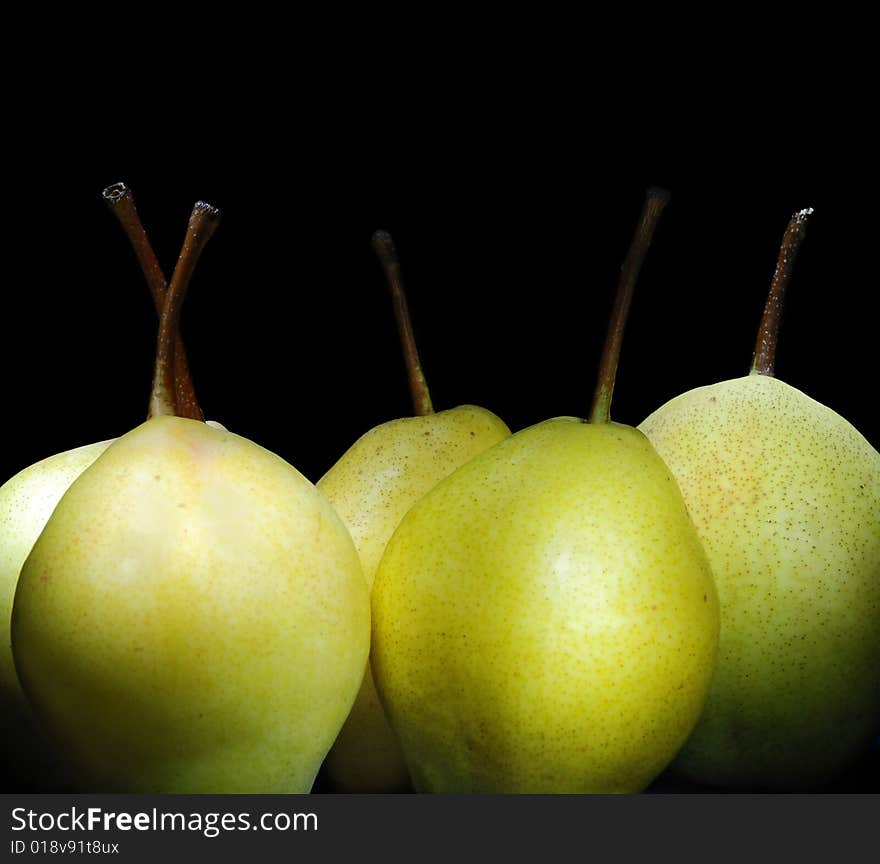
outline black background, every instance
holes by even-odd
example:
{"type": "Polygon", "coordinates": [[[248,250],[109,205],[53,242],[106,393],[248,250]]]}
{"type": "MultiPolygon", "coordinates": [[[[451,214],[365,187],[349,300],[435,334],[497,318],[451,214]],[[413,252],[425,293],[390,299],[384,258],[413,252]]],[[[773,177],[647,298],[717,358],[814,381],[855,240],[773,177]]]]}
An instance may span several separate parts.
{"type": "MultiPolygon", "coordinates": [[[[145,117],[142,130],[104,125],[99,136],[49,124],[24,139],[5,176],[4,282],[4,446],[0,452],[0,473],[4,478],[51,453],[121,434],[145,419],[156,334],[156,317],[132,252],[99,193],[120,179],[129,186],[166,274],[171,276],[192,204],[201,198],[222,209],[222,220],[196,271],[181,326],[205,415],[275,451],[315,482],[356,438],[372,426],[411,411],[385,280],[369,245],[372,231],[386,227],[396,239],[425,370],[436,409],[472,402],[496,412],[514,431],[553,415],[587,414],[617,275],[649,184],[664,186],[672,194],[640,278],[625,338],[612,411],[615,420],[635,425],[666,400],[694,386],[746,374],[780,239],[793,211],[815,207],[786,301],[777,365],[777,376],[838,411],[880,448],[876,379],[876,174],[852,133],[800,138],[768,125],[754,131],[723,121],[694,132],[652,124],[614,138],[614,128],[562,110],[498,115],[479,106],[452,122],[448,113],[411,122],[380,103],[370,126],[340,112],[332,124],[300,115],[268,128],[190,124],[162,137],[145,117]]],[[[876,756],[846,782],[847,790],[880,790],[876,756]]]]}
{"type": "Polygon", "coordinates": [[[375,424],[411,411],[392,312],[383,277],[368,241],[375,228],[388,228],[397,242],[425,370],[437,409],[465,403],[484,405],[517,429],[554,415],[587,413],[619,267],[650,184],[662,185],[672,193],[639,282],[624,343],[613,407],[614,419],[635,425],[667,399],[691,387],[745,374],[783,231],[794,210],[815,207],[787,297],[776,374],[848,418],[876,447],[880,442],[874,383],[876,217],[872,186],[838,156],[828,164],[805,158],[795,171],[783,147],[756,162],[643,159],[629,152],[581,154],[578,141],[545,141],[536,146],[486,138],[412,142],[410,150],[367,150],[293,138],[237,157],[234,148],[199,158],[123,150],[31,156],[6,184],[5,270],[5,406],[18,419],[5,430],[14,442],[2,452],[3,474],[65,448],[122,433],[145,417],[157,328],[151,302],[127,241],[99,195],[104,186],[123,179],[130,187],[157,254],[170,277],[192,205],[199,197],[221,208],[222,220],[197,269],[184,311],[183,331],[204,412],[282,455],[315,480],[357,436],[375,424]]]}

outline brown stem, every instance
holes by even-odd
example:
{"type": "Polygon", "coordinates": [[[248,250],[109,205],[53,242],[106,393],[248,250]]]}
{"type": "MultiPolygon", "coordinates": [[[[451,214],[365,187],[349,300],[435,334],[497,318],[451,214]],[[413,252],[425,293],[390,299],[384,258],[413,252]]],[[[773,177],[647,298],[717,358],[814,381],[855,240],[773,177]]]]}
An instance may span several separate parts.
{"type": "Polygon", "coordinates": [[[148,417],[167,415],[178,415],[175,399],[174,380],[172,374],[175,350],[182,306],[195,266],[204,247],[219,223],[220,210],[200,200],[195,205],[190,217],[185,238],[166,297],[160,321],[155,368],[148,417]]]}
{"type": "Polygon", "coordinates": [[[372,245],[381,262],[390,289],[409,381],[415,416],[425,416],[434,412],[426,380],[419,359],[396,251],[391,235],[387,231],[379,230],[373,234],[372,245]]]}
{"type": "Polygon", "coordinates": [[[669,199],[669,191],[656,187],[650,187],[647,191],[640,219],[630,246],[621,268],[621,272],[601,360],[589,421],[593,423],[606,423],[610,421],[610,409],[623,335],[636,281],[644,259],[649,247],[660,216],[669,199]]]}
{"type": "Polygon", "coordinates": [[[794,214],[789,221],[781,244],[775,272],[771,284],[762,319],[759,328],[751,368],[751,374],[759,374],[773,377],[779,330],[785,292],[790,279],[797,254],[805,235],[807,221],[814,208],[806,208],[794,214]]]}
{"type": "MultiPolygon", "coordinates": [[[[157,314],[161,316],[168,287],[166,279],[137,212],[132,192],[124,183],[119,182],[105,188],[101,194],[109,208],[119,221],[133,248],[149,288],[157,314]]],[[[204,418],[197,401],[183,343],[178,332],[174,354],[174,378],[176,402],[180,416],[201,420],[204,418]]]]}

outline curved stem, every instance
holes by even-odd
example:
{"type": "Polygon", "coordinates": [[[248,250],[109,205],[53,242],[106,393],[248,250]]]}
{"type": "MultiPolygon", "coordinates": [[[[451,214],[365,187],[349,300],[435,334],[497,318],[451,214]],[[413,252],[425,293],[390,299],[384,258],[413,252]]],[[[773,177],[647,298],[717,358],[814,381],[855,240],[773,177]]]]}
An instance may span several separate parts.
{"type": "Polygon", "coordinates": [[[759,328],[750,373],[773,377],[779,330],[785,292],[790,279],[797,253],[804,238],[808,218],[813,212],[813,208],[806,208],[796,213],[791,217],[782,240],[775,272],[771,284],[762,319],[759,328]]]}
{"type": "MultiPolygon", "coordinates": [[[[123,182],[117,182],[103,190],[102,196],[111,211],[118,219],[133,248],[150,291],[157,314],[161,316],[168,287],[166,279],[137,212],[132,192],[123,182]]],[[[177,333],[174,355],[174,383],[177,408],[180,416],[201,420],[204,418],[197,401],[182,339],[177,333]]]]}
{"type": "Polygon", "coordinates": [[[388,232],[380,230],[373,234],[372,245],[381,262],[390,289],[409,381],[415,416],[425,416],[434,412],[426,380],[420,362],[401,276],[399,262],[393,240],[388,232]]]}
{"type": "Polygon", "coordinates": [[[630,246],[621,268],[621,272],[601,360],[589,421],[593,423],[606,423],[610,421],[610,409],[624,330],[637,278],[661,214],[669,199],[669,191],[656,187],[650,187],[647,191],[640,219],[630,246]]]}
{"type": "Polygon", "coordinates": [[[205,245],[213,233],[219,221],[220,210],[200,200],[195,205],[190,217],[184,242],[166,297],[160,321],[155,368],[148,417],[178,414],[175,398],[173,371],[174,356],[182,306],[195,266],[205,245]]]}

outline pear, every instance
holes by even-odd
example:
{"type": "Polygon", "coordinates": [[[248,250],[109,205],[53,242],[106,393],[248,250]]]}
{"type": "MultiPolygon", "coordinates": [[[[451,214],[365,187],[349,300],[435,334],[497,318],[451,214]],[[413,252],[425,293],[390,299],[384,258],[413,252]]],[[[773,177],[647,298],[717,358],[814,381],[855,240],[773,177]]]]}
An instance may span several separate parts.
{"type": "Polygon", "coordinates": [[[759,334],[750,375],[694,389],[674,398],[650,415],[640,426],[675,475],[710,560],[717,582],[721,605],[721,631],[718,668],[702,718],[674,765],[678,774],[704,784],[745,789],[797,789],[817,786],[840,775],[870,742],[880,725],[880,455],[847,420],[772,374],[782,295],[809,211],[801,211],[789,223],[759,334]]]}
{"type": "MultiPolygon", "coordinates": [[[[465,405],[435,413],[417,351],[393,241],[386,231],[374,234],[373,244],[385,268],[394,303],[416,416],[396,419],[379,425],[361,436],[317,483],[348,528],[360,556],[367,583],[372,587],[377,566],[388,540],[409,508],[444,477],[484,450],[511,434],[509,429],[497,415],[477,406],[465,405]]],[[[372,672],[368,666],[354,706],[325,762],[324,770],[332,786],[340,791],[389,792],[407,789],[410,782],[403,754],[377,697],[372,672]]]]}
{"type": "Polygon", "coordinates": [[[428,792],[463,793],[635,792],[644,788],[674,757],[698,719],[714,668],[719,622],[716,591],[708,563],[673,477],[641,432],[609,420],[609,407],[623,324],[637,272],[667,195],[652,189],[623,271],[590,421],[560,416],[519,431],[467,462],[433,488],[407,512],[385,549],[373,585],[372,667],[379,695],[400,741],[416,788],[428,792]]]}
{"type": "MultiPolygon", "coordinates": [[[[3,733],[5,763],[20,779],[32,783],[53,785],[63,781],[56,755],[52,754],[50,744],[37,730],[29,706],[17,680],[10,642],[10,625],[13,600],[21,568],[59,500],[70,485],[109,445],[113,439],[82,446],[50,456],[20,471],[0,487],[0,622],[4,635],[0,656],[0,727],[3,733]]],[[[135,251],[147,281],[158,315],[162,310],[167,284],[137,213],[132,192],[124,183],[117,183],[104,189],[102,196],[121,223],[135,251]]],[[[175,349],[175,395],[186,410],[185,416],[201,416],[195,398],[184,348],[178,333],[175,349]]]]}
{"type": "MultiPolygon", "coordinates": [[[[353,541],[326,498],[290,464],[247,439],[196,420],[175,416],[173,362],[176,329],[187,280],[174,278],[161,320],[149,420],[113,442],[73,483],[57,505],[22,569],[13,605],[12,640],[17,676],[36,714],[70,759],[76,787],[88,791],[187,793],[308,793],[320,764],[349,711],[362,678],[369,651],[369,594],[353,541]]],[[[216,219],[216,211],[200,203],[205,225],[190,238],[197,253],[216,219]]]]}

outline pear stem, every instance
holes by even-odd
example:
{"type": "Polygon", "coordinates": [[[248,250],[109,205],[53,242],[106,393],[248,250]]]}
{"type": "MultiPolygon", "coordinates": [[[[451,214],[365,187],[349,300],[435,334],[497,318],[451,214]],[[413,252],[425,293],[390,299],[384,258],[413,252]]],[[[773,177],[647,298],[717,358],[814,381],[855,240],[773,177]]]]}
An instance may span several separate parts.
{"type": "Polygon", "coordinates": [[[796,213],[791,217],[782,240],[775,272],[771,284],[762,319],[759,327],[750,374],[759,374],[773,377],[780,323],[786,289],[790,280],[797,254],[805,235],[808,217],[813,213],[813,208],[806,208],[796,213]]]}
{"type": "Polygon", "coordinates": [[[182,305],[196,264],[204,248],[217,226],[220,216],[220,210],[200,200],[195,205],[190,217],[185,238],[165,300],[159,326],[156,359],[148,418],[164,415],[179,416],[175,396],[173,368],[182,305]]]}
{"type": "Polygon", "coordinates": [[[625,326],[636,282],[661,214],[669,199],[669,191],[656,187],[651,187],[647,190],[640,219],[627,254],[622,265],[619,281],[602,355],[589,421],[593,423],[610,423],[610,408],[625,326]]]}
{"type": "Polygon", "coordinates": [[[382,265],[390,290],[408,376],[415,416],[431,415],[434,411],[429,391],[419,358],[405,292],[400,272],[399,259],[391,236],[387,231],[379,230],[372,235],[372,245],[382,265]]]}
{"type": "MultiPolygon", "coordinates": [[[[150,291],[157,314],[161,316],[168,287],[166,279],[138,214],[131,190],[121,181],[103,189],[102,196],[111,211],[120,223],[134,251],[150,291]]],[[[199,420],[205,419],[196,398],[183,342],[177,333],[174,355],[174,382],[177,410],[181,416],[199,420]]]]}

